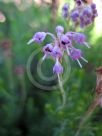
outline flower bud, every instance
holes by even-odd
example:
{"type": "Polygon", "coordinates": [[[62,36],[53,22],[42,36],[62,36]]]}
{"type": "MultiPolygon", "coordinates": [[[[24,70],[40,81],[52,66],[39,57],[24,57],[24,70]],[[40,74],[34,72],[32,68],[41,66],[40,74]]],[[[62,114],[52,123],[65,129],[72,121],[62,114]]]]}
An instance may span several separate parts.
{"type": "Polygon", "coordinates": [[[63,34],[64,30],[63,26],[60,26],[60,25],[56,27],[56,31],[57,35],[59,35],[63,34]]]}
{"type": "Polygon", "coordinates": [[[57,74],[59,74],[63,73],[63,68],[59,61],[57,60],[59,59],[57,59],[55,64],[53,68],[53,72],[57,74]]]}

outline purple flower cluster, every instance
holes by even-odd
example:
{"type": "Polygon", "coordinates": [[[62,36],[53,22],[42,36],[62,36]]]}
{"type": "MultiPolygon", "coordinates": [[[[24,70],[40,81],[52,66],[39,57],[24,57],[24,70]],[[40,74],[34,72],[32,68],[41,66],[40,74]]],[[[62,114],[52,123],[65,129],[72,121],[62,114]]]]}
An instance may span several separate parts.
{"type": "Polygon", "coordinates": [[[83,55],[81,50],[74,47],[75,42],[76,43],[80,45],[83,45],[89,48],[88,43],[86,41],[86,36],[82,33],[72,32],[68,32],[64,34],[64,28],[61,26],[57,26],[55,30],[56,31],[56,35],[53,34],[48,32],[39,32],[35,33],[33,37],[28,43],[29,44],[33,43],[31,42],[42,43],[45,39],[47,35],[50,35],[52,38],[52,43],[46,44],[43,48],[42,50],[44,54],[43,58],[42,58],[43,60],[49,56],[50,56],[55,60],[55,64],[53,68],[53,72],[57,74],[58,75],[62,73],[63,73],[63,66],[61,65],[61,61],[65,51],[69,57],[73,60],[77,61],[80,67],[82,68],[82,66],[79,59],[81,59],[86,62],[88,61],[81,55],[83,55]]]}
{"type": "MultiPolygon", "coordinates": [[[[83,0],[76,0],[75,3],[76,3],[75,8],[71,11],[70,16],[72,20],[73,21],[75,26],[78,24],[80,24],[80,27],[83,28],[93,23],[96,16],[97,18],[98,15],[96,7],[96,4],[92,3],[91,5],[88,5],[83,2],[83,0]]],[[[64,13],[66,12],[62,10],[62,13],[64,13]]],[[[62,9],[67,5],[65,4],[62,9]]]]}
{"type": "Polygon", "coordinates": [[[68,3],[65,3],[62,8],[62,15],[64,18],[68,18],[69,12],[69,7],[68,3]]]}

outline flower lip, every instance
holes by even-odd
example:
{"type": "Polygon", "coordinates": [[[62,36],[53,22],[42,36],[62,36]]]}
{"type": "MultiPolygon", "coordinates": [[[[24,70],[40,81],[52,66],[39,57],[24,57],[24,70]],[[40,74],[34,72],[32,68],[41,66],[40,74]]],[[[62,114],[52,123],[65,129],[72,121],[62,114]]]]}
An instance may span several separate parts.
{"type": "Polygon", "coordinates": [[[65,35],[62,35],[61,38],[61,44],[66,45],[70,44],[71,42],[69,38],[65,35]]]}
{"type": "Polygon", "coordinates": [[[48,55],[48,54],[52,54],[51,53],[53,49],[53,48],[52,44],[48,44],[43,47],[43,52],[48,55]]]}
{"type": "Polygon", "coordinates": [[[48,47],[44,50],[50,52],[51,52],[51,51],[48,47]]]}

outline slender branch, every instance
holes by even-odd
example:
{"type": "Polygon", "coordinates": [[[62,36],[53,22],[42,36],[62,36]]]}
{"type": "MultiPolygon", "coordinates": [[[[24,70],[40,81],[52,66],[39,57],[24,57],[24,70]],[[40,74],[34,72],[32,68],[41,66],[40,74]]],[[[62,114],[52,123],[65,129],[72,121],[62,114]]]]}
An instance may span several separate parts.
{"type": "Polygon", "coordinates": [[[101,101],[102,103],[102,66],[100,66],[100,67],[96,69],[97,74],[96,87],[96,91],[95,98],[90,106],[88,110],[85,114],[79,125],[78,129],[75,135],[75,136],[79,136],[79,134],[81,130],[82,129],[84,124],[87,120],[92,114],[96,108],[97,106],[101,106],[102,105],[101,101]]]}
{"type": "Polygon", "coordinates": [[[83,126],[87,120],[92,114],[96,108],[99,104],[99,102],[97,98],[95,101],[93,101],[88,110],[85,114],[80,123],[77,131],[75,135],[75,136],[79,136],[79,134],[81,130],[83,127],[83,126]]]}

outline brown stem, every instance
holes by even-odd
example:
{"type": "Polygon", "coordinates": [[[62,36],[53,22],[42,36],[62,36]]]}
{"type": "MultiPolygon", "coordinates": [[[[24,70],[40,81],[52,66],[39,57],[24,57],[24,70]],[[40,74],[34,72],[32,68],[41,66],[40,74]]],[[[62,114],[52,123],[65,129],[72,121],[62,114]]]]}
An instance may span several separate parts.
{"type": "Polygon", "coordinates": [[[83,127],[83,126],[87,120],[92,114],[96,108],[99,104],[99,99],[97,97],[97,99],[93,101],[89,108],[83,117],[79,125],[79,127],[75,135],[76,136],[78,136],[80,132],[83,127]]]}
{"type": "Polygon", "coordinates": [[[52,15],[51,20],[55,25],[57,14],[57,12],[59,4],[59,0],[52,0],[51,11],[52,9],[52,15]]]}
{"type": "Polygon", "coordinates": [[[102,97],[102,66],[100,66],[100,67],[96,69],[97,74],[96,87],[96,92],[94,101],[93,101],[88,110],[85,114],[79,125],[79,127],[75,135],[76,136],[78,136],[80,132],[80,131],[82,128],[84,124],[94,111],[98,105],[99,106],[101,104],[102,104],[101,102],[100,104],[102,97]]]}

